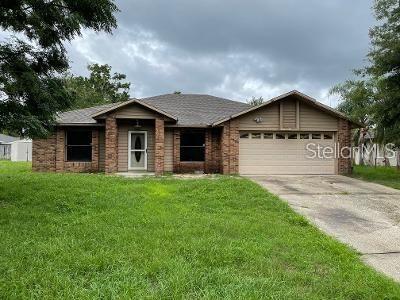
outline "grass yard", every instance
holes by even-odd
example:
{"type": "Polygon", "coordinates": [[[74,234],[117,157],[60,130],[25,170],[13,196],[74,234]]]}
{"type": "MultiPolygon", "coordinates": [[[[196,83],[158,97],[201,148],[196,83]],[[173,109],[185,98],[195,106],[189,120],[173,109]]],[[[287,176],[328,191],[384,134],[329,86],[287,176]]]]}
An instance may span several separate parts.
{"type": "Polygon", "coordinates": [[[391,187],[396,189],[400,189],[400,172],[394,167],[381,167],[359,166],[354,166],[352,177],[364,180],[373,182],[391,187]]]}
{"type": "Polygon", "coordinates": [[[228,298],[319,299],[324,298],[347,299],[400,299],[400,285],[364,265],[354,251],[321,233],[276,197],[246,179],[223,177],[212,179],[179,180],[171,178],[127,179],[100,175],[31,173],[29,164],[2,162],[0,167],[0,299],[35,298],[39,299],[68,298],[90,299],[97,298],[118,299],[141,298],[228,298]]]}

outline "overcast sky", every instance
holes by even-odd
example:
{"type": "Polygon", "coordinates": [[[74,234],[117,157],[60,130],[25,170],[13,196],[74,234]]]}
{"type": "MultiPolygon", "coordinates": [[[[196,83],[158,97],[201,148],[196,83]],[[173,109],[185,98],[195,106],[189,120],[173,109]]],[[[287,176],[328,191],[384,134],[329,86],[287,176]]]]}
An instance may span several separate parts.
{"type": "Polygon", "coordinates": [[[141,97],[169,93],[178,90],[184,93],[205,93],[242,101],[254,96],[268,99],[290,90],[297,89],[335,107],[336,99],[327,95],[329,89],[335,84],[351,76],[351,70],[362,65],[369,46],[368,29],[374,23],[371,0],[196,0],[121,0],[116,2],[121,12],[117,14],[118,28],[111,35],[88,32],[68,45],[72,71],[78,74],[87,74],[85,68],[88,63],[110,64],[114,71],[124,73],[132,84],[131,97],[141,97]]]}

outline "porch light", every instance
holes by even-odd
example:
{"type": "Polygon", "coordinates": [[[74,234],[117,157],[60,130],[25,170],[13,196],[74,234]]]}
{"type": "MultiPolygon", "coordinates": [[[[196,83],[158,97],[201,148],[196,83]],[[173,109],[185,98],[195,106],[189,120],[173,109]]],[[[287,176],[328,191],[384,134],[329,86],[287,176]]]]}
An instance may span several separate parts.
{"type": "Polygon", "coordinates": [[[139,120],[136,120],[136,125],[135,123],[134,128],[139,129],[137,128],[141,128],[141,125],[139,124],[139,120]]]}

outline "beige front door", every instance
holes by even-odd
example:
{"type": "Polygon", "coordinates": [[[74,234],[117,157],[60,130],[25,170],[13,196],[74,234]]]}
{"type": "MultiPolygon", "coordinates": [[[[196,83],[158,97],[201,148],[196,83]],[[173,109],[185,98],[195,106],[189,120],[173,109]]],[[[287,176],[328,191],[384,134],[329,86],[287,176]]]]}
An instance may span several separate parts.
{"type": "Polygon", "coordinates": [[[335,174],[335,159],[332,154],[322,158],[314,157],[309,149],[316,149],[317,145],[324,147],[331,147],[334,151],[334,133],[314,132],[294,132],[290,133],[274,132],[241,132],[239,146],[239,173],[245,175],[260,175],[269,174],[274,175],[283,174],[287,175],[294,174],[335,174]],[[307,144],[310,144],[307,150],[307,144]]]}

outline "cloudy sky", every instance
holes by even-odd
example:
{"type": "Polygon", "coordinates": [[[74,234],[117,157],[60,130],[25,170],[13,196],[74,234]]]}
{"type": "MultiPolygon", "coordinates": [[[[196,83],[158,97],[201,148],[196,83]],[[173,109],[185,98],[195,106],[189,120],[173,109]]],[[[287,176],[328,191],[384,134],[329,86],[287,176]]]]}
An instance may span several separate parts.
{"type": "Polygon", "coordinates": [[[242,101],[255,96],[267,99],[296,88],[332,106],[336,106],[336,97],[328,97],[328,90],[335,84],[351,76],[351,70],[362,65],[369,46],[368,28],[375,22],[371,11],[372,0],[204,0],[200,1],[182,0],[118,0],[117,4],[121,12],[117,14],[118,28],[111,35],[86,32],[67,46],[71,62],[72,72],[86,75],[86,65],[93,62],[112,65],[114,71],[124,73],[132,84],[131,97],[142,97],[168,93],[178,90],[184,93],[206,93],[242,101]]]}

